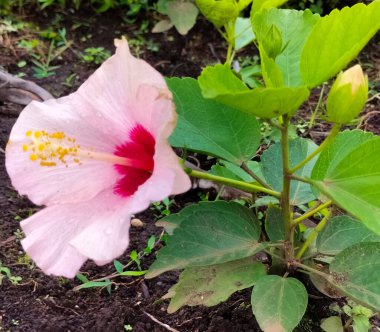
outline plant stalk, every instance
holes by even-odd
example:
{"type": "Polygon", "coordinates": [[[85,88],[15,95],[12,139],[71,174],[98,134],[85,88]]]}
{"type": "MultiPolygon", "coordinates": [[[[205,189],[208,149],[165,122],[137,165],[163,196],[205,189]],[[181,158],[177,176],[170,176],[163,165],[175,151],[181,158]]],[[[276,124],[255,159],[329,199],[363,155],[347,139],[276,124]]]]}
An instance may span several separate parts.
{"type": "Polygon", "coordinates": [[[261,186],[251,184],[241,181],[231,179],[219,176],[213,175],[208,173],[195,170],[188,168],[184,168],[185,172],[190,176],[201,179],[203,179],[219,183],[246,191],[247,192],[262,192],[273,196],[279,198],[282,196],[279,192],[265,188],[261,186]]]}
{"type": "Polygon", "coordinates": [[[292,223],[292,227],[294,227],[304,220],[312,216],[318,212],[331,205],[333,202],[334,201],[330,200],[325,203],[320,205],[313,209],[307,212],[298,218],[294,219],[292,223]]]}
{"type": "Polygon", "coordinates": [[[306,251],[313,241],[318,234],[326,225],[330,218],[331,214],[330,210],[326,215],[318,224],[314,229],[305,242],[297,253],[296,257],[295,258],[299,260],[306,251]]]}
{"type": "Polygon", "coordinates": [[[305,159],[297,165],[288,171],[291,175],[292,174],[304,166],[310,161],[317,155],[332,143],[339,132],[341,127],[341,124],[334,124],[330,133],[320,146],[305,159]]]}
{"type": "Polygon", "coordinates": [[[283,164],[283,189],[281,195],[281,205],[284,224],[285,238],[285,257],[288,262],[292,261],[294,257],[294,233],[291,226],[292,220],[292,215],[290,203],[290,188],[291,180],[289,170],[290,166],[289,155],[288,133],[289,121],[287,115],[284,115],[282,119],[283,121],[281,132],[281,144],[283,164]]]}

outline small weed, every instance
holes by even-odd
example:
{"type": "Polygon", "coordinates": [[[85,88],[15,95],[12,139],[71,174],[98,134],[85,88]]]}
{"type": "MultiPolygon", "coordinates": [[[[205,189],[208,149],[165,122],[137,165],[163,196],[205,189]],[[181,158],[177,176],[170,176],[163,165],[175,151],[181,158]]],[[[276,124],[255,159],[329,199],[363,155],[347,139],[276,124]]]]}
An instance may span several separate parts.
{"type": "Polygon", "coordinates": [[[7,278],[13,285],[17,285],[23,279],[19,276],[13,276],[10,269],[7,267],[2,265],[1,260],[0,262],[0,285],[2,285],[4,279],[7,278]]]}
{"type": "Polygon", "coordinates": [[[74,288],[74,290],[79,290],[85,288],[92,288],[96,287],[105,288],[110,294],[112,290],[112,285],[119,285],[112,280],[118,277],[126,276],[133,277],[139,277],[144,275],[147,271],[142,269],[141,264],[143,257],[151,254],[155,247],[160,243],[163,243],[167,240],[164,237],[164,233],[162,233],[160,237],[156,242],[156,236],[151,236],[148,240],[146,245],[144,249],[140,251],[134,250],[130,252],[129,258],[129,262],[124,265],[119,261],[115,259],[113,263],[115,268],[115,272],[105,277],[93,280],[89,280],[87,277],[82,274],[77,274],[76,276],[78,280],[82,282],[82,284],[74,288]],[[128,270],[134,263],[138,270],[128,270]]]}
{"type": "Polygon", "coordinates": [[[68,75],[65,80],[64,85],[70,88],[72,87],[75,81],[78,77],[76,73],[71,73],[73,74],[68,75]]]}
{"type": "Polygon", "coordinates": [[[82,56],[83,61],[86,62],[91,63],[100,64],[110,57],[110,52],[103,47],[90,47],[92,48],[87,48],[84,50],[84,54],[82,56]]]}
{"type": "Polygon", "coordinates": [[[151,209],[157,212],[156,217],[161,218],[167,216],[171,214],[170,208],[173,203],[175,203],[175,201],[174,199],[170,200],[168,197],[161,202],[155,202],[151,205],[153,205],[151,209]]]}
{"type": "Polygon", "coordinates": [[[19,256],[17,262],[18,263],[27,266],[29,270],[33,270],[37,267],[36,266],[34,262],[27,254],[22,254],[24,255],[19,256]]]}
{"type": "Polygon", "coordinates": [[[22,230],[18,229],[13,233],[15,235],[16,239],[20,241],[20,240],[24,238],[24,234],[22,230]]]}
{"type": "Polygon", "coordinates": [[[205,192],[198,192],[198,196],[202,202],[203,201],[208,202],[209,200],[209,192],[203,193],[205,192]]]}

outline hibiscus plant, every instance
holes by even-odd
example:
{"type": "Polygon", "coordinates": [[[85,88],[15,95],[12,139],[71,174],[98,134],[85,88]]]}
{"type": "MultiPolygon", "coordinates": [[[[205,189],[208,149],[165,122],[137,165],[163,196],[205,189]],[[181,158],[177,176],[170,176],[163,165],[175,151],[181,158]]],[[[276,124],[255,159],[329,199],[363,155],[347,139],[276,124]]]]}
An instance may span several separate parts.
{"type": "MultiPolygon", "coordinates": [[[[320,291],[330,297],[346,296],[376,313],[380,310],[380,137],[357,129],[348,129],[365,105],[368,93],[368,81],[359,64],[350,63],[380,28],[380,0],[335,11],[324,17],[309,12],[274,8],[285,1],[253,0],[250,24],[260,55],[264,86],[251,89],[243,82],[240,74],[231,69],[236,43],[229,31],[227,63],[206,67],[199,78],[164,78],[147,63],[131,56],[126,39],[116,41],[117,51],[77,91],[67,97],[29,104],[21,113],[11,133],[6,152],[6,166],[14,187],[44,209],[20,223],[27,237],[21,242],[25,250],[45,273],[73,278],[87,258],[100,265],[108,263],[125,251],[129,241],[128,229],[131,215],[146,209],[150,203],[187,191],[191,186],[189,176],[235,188],[246,197],[246,203],[221,200],[203,202],[188,206],[178,213],[166,216],[156,224],[170,234],[167,243],[158,253],[145,277],[152,278],[171,270],[182,270],[178,281],[163,298],[170,298],[168,311],[173,312],[185,305],[215,305],[226,300],[233,292],[252,287],[252,311],[263,331],[292,331],[299,323],[307,308],[308,296],[304,283],[308,279],[320,291]],[[296,112],[309,97],[312,90],[335,76],[321,120],[331,123],[331,130],[320,146],[308,138],[291,138],[290,131],[296,112]],[[215,157],[215,163],[209,171],[196,169],[184,161],[191,150],[215,157]],[[281,135],[269,147],[258,150],[263,137],[259,125],[264,122],[281,135]],[[182,149],[184,155],[178,157],[169,145],[182,149]]],[[[220,29],[235,27],[239,9],[232,15],[222,15],[235,1],[197,1],[202,13],[215,16],[210,20],[220,29]]]]}

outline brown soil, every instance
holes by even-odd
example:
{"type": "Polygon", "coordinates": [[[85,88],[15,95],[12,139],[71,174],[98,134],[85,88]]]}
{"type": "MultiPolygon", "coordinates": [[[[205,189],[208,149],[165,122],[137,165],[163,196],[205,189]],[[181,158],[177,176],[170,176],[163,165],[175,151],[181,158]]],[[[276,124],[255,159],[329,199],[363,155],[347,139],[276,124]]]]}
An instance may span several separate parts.
{"type": "MultiPolygon", "coordinates": [[[[167,273],[152,280],[128,277],[116,279],[110,294],[104,289],[87,289],[74,292],[73,287],[80,285],[80,281],[46,276],[26,261],[17,234],[20,218],[25,218],[36,209],[27,199],[18,195],[12,188],[4,167],[0,167],[0,260],[2,265],[10,268],[13,275],[23,277],[19,284],[13,285],[5,278],[0,286],[0,330],[9,331],[125,331],[124,326],[129,325],[136,331],[168,331],[164,327],[155,322],[150,315],[173,329],[180,331],[260,331],[252,315],[249,289],[234,294],[227,302],[211,308],[197,307],[186,307],[171,315],[166,312],[168,302],[159,300],[177,280],[178,272],[167,273]]],[[[201,20],[185,38],[174,31],[156,35],[144,32],[143,37],[159,44],[159,52],[151,52],[143,44],[141,56],[166,76],[198,76],[204,66],[224,59],[225,45],[213,27],[201,20]]],[[[85,19],[92,26],[96,26],[96,31],[86,26],[73,30],[72,23],[86,18],[62,15],[62,26],[66,26],[69,40],[74,39],[73,50],[82,50],[86,47],[103,46],[113,52],[112,39],[125,34],[132,39],[139,25],[129,26],[121,23],[119,18],[115,19],[115,13],[108,13],[99,17],[85,19]],[[95,36],[83,44],[79,38],[90,33],[95,36]]],[[[23,69],[26,75],[58,97],[76,89],[95,68],[79,61],[74,52],[67,50],[55,64],[60,66],[54,76],[40,80],[33,79],[30,67],[23,69]],[[73,73],[79,75],[71,88],[63,85],[67,76],[73,73]]],[[[131,245],[120,261],[126,264],[131,250],[142,250],[151,235],[159,236],[161,229],[155,227],[156,215],[154,210],[148,210],[136,216],[144,222],[144,228],[131,228],[131,245]]],[[[330,300],[320,297],[310,299],[309,309],[298,331],[319,331],[320,319],[330,316],[329,306],[330,300]]],[[[28,59],[27,53],[16,47],[18,34],[8,34],[9,43],[7,47],[0,48],[0,61],[10,73],[16,73],[21,70],[15,65],[22,59],[28,59]]],[[[11,128],[21,107],[4,103],[0,108],[0,147],[4,149],[11,128]]],[[[366,110],[367,114],[361,128],[380,134],[380,101],[375,97],[366,110]]],[[[89,279],[101,278],[116,271],[112,264],[100,268],[89,262],[81,269],[89,279]]],[[[379,54],[378,44],[373,44],[362,60],[372,64],[371,75],[379,83],[380,60],[375,56],[379,54]]],[[[193,190],[176,198],[172,213],[186,205],[199,200],[198,190],[193,190]]],[[[302,134],[318,141],[322,140],[327,127],[322,121],[302,134]]],[[[300,113],[300,118],[307,122],[318,99],[317,92],[300,113]]],[[[45,27],[49,24],[48,18],[31,13],[27,18],[45,27]]],[[[142,259],[142,268],[147,269],[154,259],[153,254],[142,259]]],[[[4,153],[0,152],[0,164],[4,166],[4,153]]],[[[253,49],[244,52],[249,54],[253,49]]]]}

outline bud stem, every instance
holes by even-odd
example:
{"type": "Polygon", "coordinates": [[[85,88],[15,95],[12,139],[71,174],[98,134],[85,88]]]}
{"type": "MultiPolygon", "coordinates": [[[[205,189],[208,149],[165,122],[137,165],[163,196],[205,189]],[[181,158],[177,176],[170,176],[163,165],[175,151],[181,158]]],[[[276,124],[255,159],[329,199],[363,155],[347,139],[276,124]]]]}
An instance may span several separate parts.
{"type": "Polygon", "coordinates": [[[305,159],[293,168],[289,170],[290,175],[291,174],[295,172],[299,169],[301,168],[310,161],[332,143],[339,132],[341,127],[341,124],[334,124],[330,133],[328,136],[318,148],[305,159]]]}

